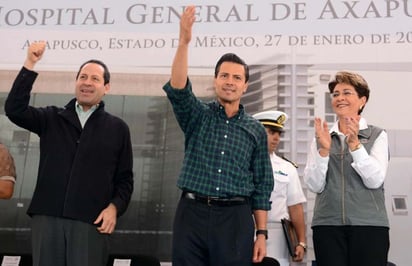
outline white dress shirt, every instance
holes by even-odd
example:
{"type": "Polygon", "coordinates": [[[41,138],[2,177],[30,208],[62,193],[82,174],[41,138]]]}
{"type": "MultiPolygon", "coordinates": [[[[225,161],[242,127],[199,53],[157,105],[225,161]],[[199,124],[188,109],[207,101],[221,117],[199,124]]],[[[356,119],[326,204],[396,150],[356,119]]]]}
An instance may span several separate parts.
{"type": "MultiPolygon", "coordinates": [[[[388,150],[388,137],[386,131],[382,131],[373,145],[369,155],[363,145],[360,149],[350,152],[353,159],[352,166],[362,179],[363,182],[366,187],[371,189],[375,189],[379,187],[383,184],[386,174],[388,166],[389,151],[388,150]]],[[[325,157],[321,157],[317,149],[316,139],[313,139],[304,172],[304,181],[310,190],[315,193],[319,193],[322,192],[326,184],[326,173],[328,168],[329,156],[325,157]]],[[[329,132],[335,132],[343,139],[345,138],[344,134],[339,131],[338,122],[337,120],[329,132]]],[[[362,117],[359,122],[360,130],[367,128],[367,121],[362,117]]]]}

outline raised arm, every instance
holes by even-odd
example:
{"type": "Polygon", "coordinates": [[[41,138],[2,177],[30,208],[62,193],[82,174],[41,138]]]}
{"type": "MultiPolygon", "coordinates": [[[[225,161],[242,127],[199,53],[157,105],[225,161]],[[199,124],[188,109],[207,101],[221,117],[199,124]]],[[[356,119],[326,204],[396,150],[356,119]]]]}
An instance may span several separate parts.
{"type": "Polygon", "coordinates": [[[7,116],[12,122],[18,126],[33,132],[37,134],[41,133],[42,124],[39,118],[42,114],[40,108],[36,108],[29,105],[30,103],[31,92],[33,88],[33,85],[38,75],[33,69],[35,65],[42,57],[46,48],[46,43],[42,41],[40,42],[34,42],[30,44],[27,50],[27,54],[22,68],[15,79],[4,106],[5,112],[7,116]]]}
{"type": "Polygon", "coordinates": [[[46,43],[42,41],[40,42],[35,42],[31,43],[28,49],[26,59],[24,63],[24,67],[32,71],[35,65],[42,57],[44,53],[46,47],[46,43]]]}
{"type": "Polygon", "coordinates": [[[185,87],[187,81],[188,71],[188,50],[189,44],[191,40],[192,34],[192,27],[195,20],[195,6],[187,6],[181,16],[180,24],[179,43],[175,55],[173,62],[171,73],[171,78],[170,83],[173,88],[182,89],[185,87]]]}

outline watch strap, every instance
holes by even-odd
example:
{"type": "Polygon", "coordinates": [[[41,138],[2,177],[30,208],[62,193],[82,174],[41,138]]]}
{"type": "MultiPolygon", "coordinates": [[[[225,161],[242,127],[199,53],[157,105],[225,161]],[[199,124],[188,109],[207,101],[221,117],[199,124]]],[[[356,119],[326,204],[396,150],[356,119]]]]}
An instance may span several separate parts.
{"type": "Polygon", "coordinates": [[[300,242],[296,245],[299,246],[301,246],[304,250],[306,253],[307,247],[306,243],[302,242],[300,242]]]}
{"type": "Polygon", "coordinates": [[[268,230],[263,229],[260,229],[256,230],[256,236],[258,236],[260,234],[264,235],[266,240],[268,239],[268,230]]]}

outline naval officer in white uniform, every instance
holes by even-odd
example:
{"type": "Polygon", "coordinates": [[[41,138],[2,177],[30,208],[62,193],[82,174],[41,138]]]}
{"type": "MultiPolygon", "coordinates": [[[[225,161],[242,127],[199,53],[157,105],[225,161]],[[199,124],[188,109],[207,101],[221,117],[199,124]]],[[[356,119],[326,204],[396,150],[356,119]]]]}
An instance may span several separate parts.
{"type": "Polygon", "coordinates": [[[266,129],[268,137],[268,145],[272,166],[275,185],[271,197],[272,206],[271,210],[268,214],[268,227],[267,256],[272,257],[279,261],[281,266],[297,265],[294,262],[302,262],[306,249],[306,242],[303,203],[307,201],[303,192],[297,170],[297,165],[283,157],[278,156],[276,152],[283,131],[284,125],[288,117],[286,113],[279,111],[263,111],[253,116],[262,123],[266,129]],[[294,257],[290,257],[280,220],[284,218],[289,219],[295,228],[297,239],[297,244],[294,248],[294,257]]]}

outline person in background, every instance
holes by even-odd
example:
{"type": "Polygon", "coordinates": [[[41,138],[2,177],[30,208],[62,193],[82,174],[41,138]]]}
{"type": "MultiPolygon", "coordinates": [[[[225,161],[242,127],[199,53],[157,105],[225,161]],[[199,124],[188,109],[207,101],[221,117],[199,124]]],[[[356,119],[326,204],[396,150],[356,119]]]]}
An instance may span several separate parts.
{"type": "Polygon", "coordinates": [[[172,261],[174,266],[203,266],[217,266],[222,265],[249,266],[254,262],[259,262],[266,256],[267,212],[270,208],[269,198],[274,184],[267,146],[266,134],[263,126],[244,111],[244,107],[240,103],[240,98],[246,91],[248,86],[249,70],[245,62],[233,53],[224,54],[218,61],[215,68],[214,86],[217,100],[205,103],[196,98],[192,91],[192,85],[188,76],[188,49],[192,34],[192,27],[195,20],[195,6],[188,6],[181,16],[179,42],[171,70],[171,79],[163,87],[171,103],[178,122],[185,136],[185,153],[183,166],[176,185],[183,191],[176,211],[173,229],[172,261]],[[254,242],[255,227],[257,238],[254,242]]]}
{"type": "Polygon", "coordinates": [[[75,80],[75,97],[64,107],[49,106],[45,107],[34,107],[29,105],[32,87],[38,74],[33,69],[43,55],[46,47],[46,42],[35,42],[30,44],[24,64],[14,82],[5,104],[5,112],[9,119],[18,126],[37,134],[40,138],[40,158],[38,176],[32,200],[27,212],[32,218],[32,244],[33,266],[105,266],[108,258],[108,237],[114,231],[118,217],[124,213],[129,203],[133,189],[133,156],[129,129],[126,123],[119,118],[107,113],[102,98],[110,90],[110,74],[106,65],[98,60],[90,60],[81,65],[75,80]]]}
{"type": "Polygon", "coordinates": [[[297,170],[297,165],[283,157],[280,157],[276,152],[281,140],[281,136],[284,130],[284,124],[288,118],[286,113],[279,111],[265,111],[254,114],[253,117],[259,120],[264,126],[266,130],[268,138],[268,146],[273,172],[273,177],[276,185],[271,195],[272,208],[268,215],[268,225],[269,237],[267,243],[267,256],[276,258],[279,262],[281,266],[293,265],[293,262],[301,262],[304,257],[306,248],[305,224],[303,203],[307,202],[303,192],[297,170]],[[286,241],[281,224],[281,219],[289,219],[295,229],[298,242],[294,250],[295,255],[292,259],[292,263],[290,263],[290,257],[286,241]]]}
{"type": "Polygon", "coordinates": [[[356,73],[343,71],[337,73],[332,81],[328,84],[331,97],[331,104],[334,111],[337,116],[337,120],[329,130],[327,122],[318,117],[314,119],[315,137],[310,148],[304,173],[304,181],[309,189],[314,192],[316,196],[312,225],[314,249],[317,266],[362,266],[366,265],[381,266],[386,266],[389,247],[389,226],[384,197],[384,182],[387,171],[389,159],[388,134],[382,129],[376,126],[369,125],[361,115],[369,98],[370,90],[368,85],[364,78],[356,73]]]}
{"type": "Polygon", "coordinates": [[[9,199],[12,197],[14,189],[14,185],[16,181],[16,171],[15,167],[14,160],[8,149],[4,144],[0,143],[0,199],[9,199]]]}

